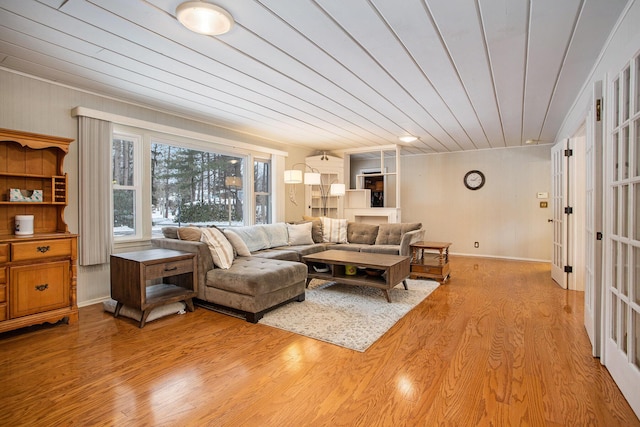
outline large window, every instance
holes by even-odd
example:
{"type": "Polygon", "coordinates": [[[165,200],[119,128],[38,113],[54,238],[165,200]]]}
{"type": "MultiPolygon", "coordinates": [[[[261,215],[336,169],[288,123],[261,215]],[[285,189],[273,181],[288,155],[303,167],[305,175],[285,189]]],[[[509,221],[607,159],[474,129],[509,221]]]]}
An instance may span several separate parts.
{"type": "Polygon", "coordinates": [[[255,158],[249,153],[233,153],[232,149],[224,153],[208,150],[196,144],[169,142],[150,136],[132,136],[114,132],[112,165],[113,173],[113,210],[114,214],[113,231],[115,240],[145,239],[162,236],[162,227],[191,225],[202,226],[214,225],[225,227],[268,223],[272,221],[271,172],[271,160],[267,158],[255,158]]]}
{"type": "Polygon", "coordinates": [[[235,226],[244,224],[243,182],[245,158],[241,157],[189,149],[158,143],[151,143],[151,194],[153,235],[160,235],[162,227],[168,225],[218,225],[235,226]]]}

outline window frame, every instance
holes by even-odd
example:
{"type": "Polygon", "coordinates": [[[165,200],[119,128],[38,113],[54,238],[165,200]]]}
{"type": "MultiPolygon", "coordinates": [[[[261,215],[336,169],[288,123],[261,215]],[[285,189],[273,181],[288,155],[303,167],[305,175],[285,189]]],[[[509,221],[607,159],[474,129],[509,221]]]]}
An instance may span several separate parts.
{"type": "Polygon", "coordinates": [[[144,151],[143,148],[143,136],[139,134],[114,129],[110,142],[111,160],[110,158],[111,171],[110,175],[112,180],[111,184],[110,201],[110,206],[111,216],[110,220],[112,231],[112,235],[114,243],[135,241],[143,240],[144,236],[143,208],[144,188],[142,177],[143,171],[143,163],[141,163],[144,151]],[[134,227],[135,231],[133,235],[116,236],[114,230],[114,192],[117,190],[130,190],[134,192],[134,227]],[[133,143],[133,185],[124,185],[116,184],[113,180],[113,142],[115,139],[128,140],[133,143]]]}
{"type": "Polygon", "coordinates": [[[267,196],[269,201],[267,205],[269,210],[267,216],[267,223],[273,223],[274,211],[273,188],[274,184],[273,175],[273,163],[271,159],[263,156],[254,156],[251,171],[254,175],[251,182],[255,182],[255,169],[257,163],[266,163],[268,166],[268,180],[267,185],[268,191],[262,192],[255,191],[255,183],[252,189],[253,195],[252,199],[254,204],[251,207],[253,221],[253,225],[257,223],[257,214],[256,209],[258,204],[256,199],[260,196],[267,196]]]}

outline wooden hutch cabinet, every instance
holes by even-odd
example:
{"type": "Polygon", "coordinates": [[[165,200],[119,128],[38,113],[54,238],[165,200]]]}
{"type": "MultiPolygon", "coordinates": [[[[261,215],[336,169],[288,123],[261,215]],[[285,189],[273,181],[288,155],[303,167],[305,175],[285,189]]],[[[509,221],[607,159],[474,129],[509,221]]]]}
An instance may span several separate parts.
{"type": "Polygon", "coordinates": [[[67,200],[67,176],[62,172],[63,160],[68,152],[71,139],[0,129],[0,332],[47,322],[52,323],[65,319],[70,323],[78,321],[78,313],[76,292],[77,274],[77,235],[69,233],[63,215],[67,200]],[[16,215],[33,215],[33,234],[19,235],[14,233],[16,215]],[[40,190],[42,198],[37,201],[10,201],[10,189],[29,190],[40,190]]]}

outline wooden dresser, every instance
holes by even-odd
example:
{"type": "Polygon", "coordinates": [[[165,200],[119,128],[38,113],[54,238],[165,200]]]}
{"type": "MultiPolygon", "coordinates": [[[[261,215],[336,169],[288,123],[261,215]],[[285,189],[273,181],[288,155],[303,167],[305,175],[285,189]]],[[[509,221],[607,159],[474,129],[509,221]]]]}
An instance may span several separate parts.
{"type": "Polygon", "coordinates": [[[0,332],[47,322],[52,323],[65,319],[70,323],[77,321],[78,315],[76,286],[77,280],[77,235],[69,233],[64,218],[64,209],[67,204],[67,176],[62,172],[63,160],[73,139],[54,137],[4,129],[0,129],[0,332]],[[25,190],[41,190],[43,201],[10,201],[9,193],[11,188],[25,190]],[[15,215],[33,215],[33,235],[14,235],[15,215]]]}

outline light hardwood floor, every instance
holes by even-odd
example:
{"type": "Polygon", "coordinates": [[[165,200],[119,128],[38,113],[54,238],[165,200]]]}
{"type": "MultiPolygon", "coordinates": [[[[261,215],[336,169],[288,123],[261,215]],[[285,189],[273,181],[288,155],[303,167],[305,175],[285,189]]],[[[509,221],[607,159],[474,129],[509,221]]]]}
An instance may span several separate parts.
{"type": "Polygon", "coordinates": [[[140,330],[133,320],[115,319],[98,305],[81,308],[79,324],[42,327],[0,335],[0,426],[104,425],[321,426],[329,425],[360,426],[640,426],[639,422],[608,373],[591,354],[583,324],[583,293],[562,290],[552,282],[548,264],[451,256],[452,277],[363,354],[262,325],[256,325],[200,308],[194,312],[153,321],[140,330]]]}

